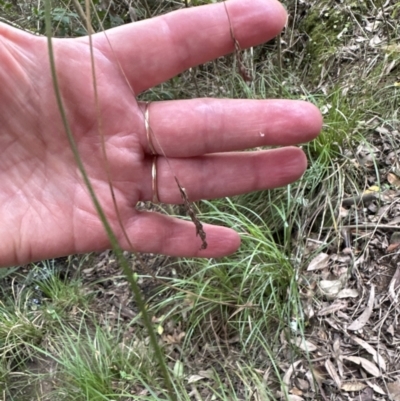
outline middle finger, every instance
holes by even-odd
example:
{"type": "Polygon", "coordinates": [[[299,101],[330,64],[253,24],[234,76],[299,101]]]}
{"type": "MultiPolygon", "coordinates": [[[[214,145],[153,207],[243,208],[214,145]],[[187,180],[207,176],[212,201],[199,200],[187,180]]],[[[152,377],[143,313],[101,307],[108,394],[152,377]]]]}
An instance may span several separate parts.
{"type": "MultiPolygon", "coordinates": [[[[144,123],[141,133],[141,143],[147,153],[151,153],[148,136],[154,147],[157,154],[169,157],[192,157],[211,153],[233,151],[262,146],[287,146],[306,142],[316,137],[321,130],[322,120],[319,110],[313,105],[307,102],[290,100],[249,100],[209,99],[182,100],[148,103],[148,133],[144,123]]],[[[142,105],[143,111],[146,105],[142,105]]]]}

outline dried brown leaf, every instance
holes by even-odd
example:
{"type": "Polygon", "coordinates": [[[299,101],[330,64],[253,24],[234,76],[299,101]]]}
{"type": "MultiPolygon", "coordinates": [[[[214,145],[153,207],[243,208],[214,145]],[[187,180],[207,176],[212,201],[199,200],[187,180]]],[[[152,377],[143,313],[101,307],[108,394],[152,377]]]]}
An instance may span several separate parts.
{"type": "Polygon", "coordinates": [[[392,173],[389,173],[387,176],[387,181],[392,185],[398,188],[400,187],[400,178],[396,175],[392,173]]]}
{"type": "Polygon", "coordinates": [[[342,298],[355,298],[359,296],[359,294],[357,290],[356,289],[346,288],[345,288],[338,293],[337,298],[341,299],[342,298]]]}
{"type": "Polygon", "coordinates": [[[389,286],[389,294],[391,299],[393,303],[397,303],[398,296],[398,292],[396,295],[396,291],[399,289],[400,283],[400,267],[398,266],[394,275],[393,276],[389,286]]]}
{"type": "Polygon", "coordinates": [[[386,248],[386,252],[389,253],[393,252],[394,251],[400,247],[400,243],[393,243],[395,244],[391,244],[386,248]]]}
{"type": "Polygon", "coordinates": [[[297,387],[293,387],[290,391],[291,394],[294,395],[300,396],[303,395],[303,392],[299,389],[297,387]]]}
{"type": "Polygon", "coordinates": [[[325,367],[329,375],[333,380],[338,388],[340,389],[342,383],[340,378],[336,371],[336,370],[333,364],[330,360],[331,359],[327,359],[325,362],[325,367]]]}
{"type": "Polygon", "coordinates": [[[384,358],[368,343],[360,338],[357,337],[353,335],[349,337],[359,345],[372,355],[373,359],[381,370],[386,371],[386,364],[384,358]]]}
{"type": "Polygon", "coordinates": [[[327,267],[328,265],[329,258],[330,258],[328,254],[324,253],[321,253],[318,255],[312,260],[307,268],[307,271],[321,270],[327,267]]]}
{"type": "Polygon", "coordinates": [[[297,367],[302,361],[303,360],[300,360],[296,361],[290,365],[283,378],[283,382],[288,388],[290,383],[291,377],[293,373],[297,367]]]}
{"type": "Polygon", "coordinates": [[[372,313],[373,306],[375,295],[375,289],[374,285],[371,285],[370,295],[368,301],[367,306],[362,314],[355,320],[349,325],[347,329],[350,330],[354,331],[359,330],[367,323],[372,313]]]}
{"type": "Polygon", "coordinates": [[[341,327],[340,329],[339,327],[333,319],[329,318],[326,318],[324,319],[326,323],[330,325],[333,329],[337,331],[341,331],[341,327]]]}
{"type": "Polygon", "coordinates": [[[341,342],[339,338],[338,337],[334,340],[333,345],[333,355],[335,359],[337,365],[339,377],[342,379],[344,375],[343,364],[342,359],[342,355],[341,342]]]}
{"type": "Polygon", "coordinates": [[[325,296],[328,299],[335,299],[340,291],[343,287],[344,284],[342,280],[321,280],[319,283],[319,288],[321,295],[325,296]]]}
{"type": "Polygon", "coordinates": [[[176,332],[171,335],[167,334],[168,335],[162,335],[162,338],[165,343],[170,345],[171,344],[180,344],[185,336],[186,333],[184,332],[176,332]]]}
{"type": "Polygon", "coordinates": [[[295,345],[301,349],[302,350],[308,352],[312,352],[317,350],[317,349],[316,345],[311,342],[300,337],[296,337],[298,338],[292,340],[291,343],[295,345]]]}
{"type": "Polygon", "coordinates": [[[371,389],[377,393],[382,395],[386,395],[386,392],[378,385],[369,381],[367,381],[367,383],[371,389]]]}
{"type": "Polygon", "coordinates": [[[310,387],[310,385],[308,381],[300,378],[296,378],[295,381],[297,386],[300,390],[304,392],[307,391],[310,387]]]}
{"type": "Polygon", "coordinates": [[[366,371],[375,377],[380,377],[381,373],[378,367],[372,362],[364,358],[355,356],[349,356],[347,357],[343,357],[344,360],[348,360],[356,364],[361,365],[364,369],[366,371]]]}
{"type": "Polygon", "coordinates": [[[187,380],[189,384],[194,383],[201,380],[208,379],[207,377],[200,375],[192,375],[188,377],[187,380]]]}
{"type": "Polygon", "coordinates": [[[361,391],[368,386],[363,383],[359,382],[347,382],[349,383],[345,383],[341,386],[341,390],[348,392],[361,391]]]}
{"type": "Polygon", "coordinates": [[[319,311],[317,315],[319,316],[323,316],[331,314],[336,312],[342,309],[346,309],[347,307],[347,303],[345,302],[334,302],[333,304],[326,306],[328,307],[323,308],[319,311]]]}

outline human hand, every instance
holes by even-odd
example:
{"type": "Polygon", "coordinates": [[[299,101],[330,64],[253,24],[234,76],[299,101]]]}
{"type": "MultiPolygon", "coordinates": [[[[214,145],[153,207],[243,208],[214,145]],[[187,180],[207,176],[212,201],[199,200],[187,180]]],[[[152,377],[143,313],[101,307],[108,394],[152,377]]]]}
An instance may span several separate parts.
{"type": "MultiPolygon", "coordinates": [[[[107,36],[112,45],[112,51],[104,34],[92,35],[102,129],[104,135],[110,173],[121,218],[134,249],[125,241],[112,201],[101,145],[92,79],[89,39],[53,39],[59,85],[70,125],[90,180],[122,248],[134,251],[158,253],[180,256],[219,257],[234,252],[240,244],[239,235],[229,228],[204,225],[208,246],[206,250],[199,250],[201,243],[191,222],[179,220],[153,212],[138,212],[135,207],[138,201],[152,200],[152,157],[144,122],[144,104],[136,102],[126,78],[137,95],[189,68],[233,51],[234,47],[224,3],[193,8],[109,30],[107,36]],[[114,57],[116,56],[126,76],[122,75],[114,57]]],[[[47,40],[0,24],[0,116],[0,267],[70,254],[104,250],[111,246],[78,170],[64,130],[55,98],[49,63],[47,40]]],[[[181,203],[181,196],[173,175],[174,171],[191,200],[216,198],[285,185],[299,178],[306,168],[306,157],[300,149],[288,146],[314,139],[322,125],[320,112],[307,102],[282,100],[245,100],[193,99],[150,103],[149,116],[154,146],[159,156],[157,160],[157,182],[160,201],[164,203],[181,203]],[[241,150],[265,145],[283,145],[280,149],[252,152],[237,152],[241,150]],[[168,166],[164,151],[172,168],[168,166]]],[[[279,33],[286,21],[286,12],[276,0],[231,0],[226,4],[237,41],[245,48],[265,42],[279,33]]]]}

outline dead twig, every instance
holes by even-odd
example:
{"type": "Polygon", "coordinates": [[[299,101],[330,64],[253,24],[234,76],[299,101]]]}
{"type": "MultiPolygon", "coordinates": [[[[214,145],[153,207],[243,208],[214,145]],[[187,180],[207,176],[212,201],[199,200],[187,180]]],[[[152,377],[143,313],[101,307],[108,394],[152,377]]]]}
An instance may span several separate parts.
{"type": "Polygon", "coordinates": [[[202,244],[200,248],[200,250],[202,250],[206,249],[208,245],[206,241],[206,234],[203,228],[202,224],[198,219],[195,212],[193,207],[189,200],[185,190],[179,183],[177,178],[175,175],[175,180],[179,189],[182,198],[184,202],[184,206],[188,214],[192,221],[195,225],[196,229],[196,236],[199,236],[202,242],[202,244]]]}

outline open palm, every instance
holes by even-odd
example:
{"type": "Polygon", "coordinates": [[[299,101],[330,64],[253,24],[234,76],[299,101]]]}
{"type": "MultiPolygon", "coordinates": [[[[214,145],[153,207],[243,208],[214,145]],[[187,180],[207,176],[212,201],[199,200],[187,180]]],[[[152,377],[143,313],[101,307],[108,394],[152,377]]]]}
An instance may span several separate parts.
{"type": "MultiPolygon", "coordinates": [[[[202,251],[192,223],[149,212],[138,212],[135,207],[138,201],[152,199],[152,157],[144,124],[144,104],[136,102],[135,95],[174,76],[184,70],[232,51],[233,43],[225,7],[222,3],[180,11],[138,23],[127,25],[93,36],[97,94],[95,98],[88,38],[53,40],[59,85],[67,117],[91,182],[122,247],[129,250],[118,221],[110,193],[108,173],[111,177],[121,218],[135,251],[160,253],[182,256],[218,257],[235,251],[239,245],[239,236],[229,228],[205,225],[209,247],[202,251]],[[104,136],[108,164],[103,157],[101,132],[104,136]]],[[[51,76],[46,38],[34,36],[5,25],[0,25],[0,219],[0,266],[19,264],[34,260],[108,248],[110,244],[81,177],[68,142],[57,105],[51,76]]],[[[181,196],[172,173],[176,174],[192,200],[226,196],[284,185],[300,177],[306,168],[306,158],[300,149],[288,146],[312,139],[318,134],[322,120],[317,109],[305,102],[276,100],[251,101],[247,100],[194,99],[150,103],[149,118],[157,154],[157,181],[160,200],[165,203],[181,203],[181,196]],[[238,150],[265,145],[286,145],[276,150],[242,153],[238,150]]],[[[261,43],[275,36],[283,27],[286,17],[284,10],[275,0],[230,0],[227,5],[236,38],[243,48],[261,43]]]]}

